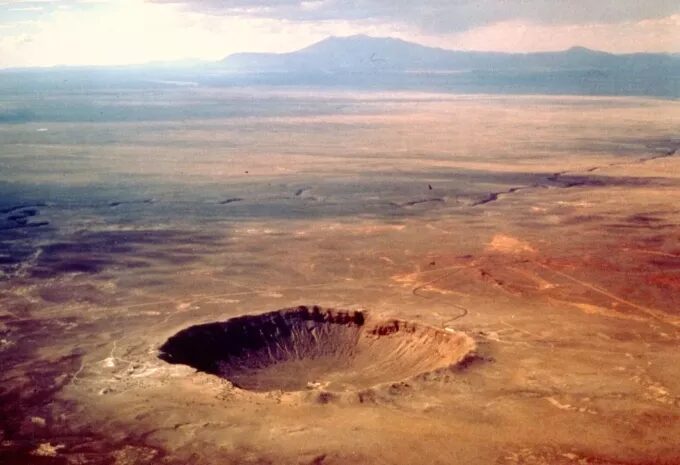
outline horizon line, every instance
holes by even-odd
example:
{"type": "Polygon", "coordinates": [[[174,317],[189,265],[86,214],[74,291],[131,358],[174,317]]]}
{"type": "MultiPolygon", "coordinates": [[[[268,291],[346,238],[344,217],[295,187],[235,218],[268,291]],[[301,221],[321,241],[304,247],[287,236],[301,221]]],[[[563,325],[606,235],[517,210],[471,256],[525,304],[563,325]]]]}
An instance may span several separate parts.
{"type": "Polygon", "coordinates": [[[422,43],[391,36],[374,36],[366,34],[353,34],[349,35],[331,35],[289,52],[261,52],[243,51],[231,53],[215,60],[203,59],[195,57],[185,57],[167,60],[158,60],[113,64],[65,64],[22,66],[0,66],[0,71],[43,70],[62,68],[115,68],[161,66],[169,66],[183,62],[195,62],[195,64],[208,64],[219,63],[233,56],[248,54],[257,55],[283,55],[296,53],[332,39],[365,38],[379,40],[391,40],[419,46],[426,48],[451,52],[508,55],[535,55],[555,53],[563,53],[575,50],[581,50],[614,56],[649,55],[662,55],[672,57],[680,55],[680,51],[674,52],[653,51],[616,53],[579,45],[573,45],[567,48],[552,50],[527,52],[519,51],[503,51],[468,49],[457,49],[426,45],[422,43]]]}

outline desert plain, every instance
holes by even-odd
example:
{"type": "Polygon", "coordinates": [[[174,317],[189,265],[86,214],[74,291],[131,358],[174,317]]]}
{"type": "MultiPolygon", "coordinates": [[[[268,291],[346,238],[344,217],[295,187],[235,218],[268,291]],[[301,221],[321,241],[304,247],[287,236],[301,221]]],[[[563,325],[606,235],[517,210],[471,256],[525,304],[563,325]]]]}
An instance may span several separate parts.
{"type": "MultiPolygon", "coordinates": [[[[632,97],[461,95],[406,92],[301,91],[292,89],[218,89],[169,85],[149,92],[107,88],[87,95],[63,91],[40,101],[44,119],[0,125],[0,462],[4,464],[547,464],[676,464],[680,462],[680,112],[678,101],[632,97]],[[390,346],[353,365],[339,351],[325,367],[298,366],[294,383],[252,383],[211,373],[164,357],[160,347],[187,328],[302,306],[363,319],[414,325],[418,341],[390,346]],[[361,382],[324,382],[327,371],[360,370],[361,382]],[[416,348],[422,359],[411,360],[403,348],[416,348]],[[461,352],[453,358],[448,337],[461,352]]],[[[200,354],[206,337],[194,337],[192,348],[200,354]]]]}

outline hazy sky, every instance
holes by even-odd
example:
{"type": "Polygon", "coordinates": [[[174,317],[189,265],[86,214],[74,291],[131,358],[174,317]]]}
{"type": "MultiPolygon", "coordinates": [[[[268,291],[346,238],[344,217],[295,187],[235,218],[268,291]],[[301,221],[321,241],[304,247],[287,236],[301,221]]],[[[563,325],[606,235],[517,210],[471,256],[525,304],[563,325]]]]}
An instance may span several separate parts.
{"type": "Polygon", "coordinates": [[[657,51],[680,52],[680,1],[674,0],[288,0],[0,0],[0,67],[66,64],[118,64],[187,58],[218,59],[237,51],[291,51],[331,35],[348,35],[360,33],[379,36],[392,36],[445,48],[510,51],[535,51],[564,49],[576,45],[616,52],[657,51]]]}

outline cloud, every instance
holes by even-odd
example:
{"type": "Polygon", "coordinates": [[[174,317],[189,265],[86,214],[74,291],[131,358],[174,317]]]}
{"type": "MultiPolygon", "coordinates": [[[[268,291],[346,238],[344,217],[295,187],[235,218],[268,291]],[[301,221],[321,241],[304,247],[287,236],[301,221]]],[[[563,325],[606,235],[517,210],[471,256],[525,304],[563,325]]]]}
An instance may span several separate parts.
{"type": "Polygon", "coordinates": [[[422,35],[417,38],[420,43],[446,48],[469,50],[480,50],[514,52],[527,52],[563,50],[576,45],[616,53],[645,52],[652,51],[674,53],[680,51],[680,40],[678,34],[680,30],[680,15],[673,15],[665,18],[609,23],[553,25],[539,24],[516,20],[500,22],[457,33],[438,35],[422,35]]]}
{"type": "Polygon", "coordinates": [[[499,22],[518,20],[547,25],[582,24],[604,24],[666,17],[680,12],[680,4],[675,0],[515,0],[423,0],[416,2],[409,0],[149,0],[154,2],[180,4],[189,9],[211,14],[241,14],[298,21],[343,20],[368,20],[400,23],[417,27],[426,33],[447,33],[463,31],[499,22]]]}
{"type": "Polygon", "coordinates": [[[429,45],[458,49],[516,51],[559,50],[578,45],[615,52],[646,51],[680,52],[680,14],[667,14],[677,3],[658,0],[603,0],[586,8],[586,2],[581,0],[558,1],[538,0],[424,0],[418,3],[401,0],[223,0],[180,1],[170,0],[0,0],[0,67],[19,66],[126,64],[187,58],[216,60],[232,53],[245,51],[284,52],[298,49],[331,35],[363,34],[396,37],[429,45]],[[12,12],[11,8],[38,8],[44,9],[12,12]]]}
{"type": "Polygon", "coordinates": [[[121,0],[114,3],[104,4],[99,8],[56,10],[35,20],[0,24],[3,29],[0,39],[0,67],[20,66],[89,65],[129,64],[189,58],[216,60],[232,53],[243,51],[262,51],[285,52],[295,50],[322,39],[329,34],[346,35],[362,32],[377,35],[391,35],[392,29],[339,21],[300,24],[286,20],[238,15],[219,16],[181,10],[177,5],[159,5],[136,0],[121,0]]]}

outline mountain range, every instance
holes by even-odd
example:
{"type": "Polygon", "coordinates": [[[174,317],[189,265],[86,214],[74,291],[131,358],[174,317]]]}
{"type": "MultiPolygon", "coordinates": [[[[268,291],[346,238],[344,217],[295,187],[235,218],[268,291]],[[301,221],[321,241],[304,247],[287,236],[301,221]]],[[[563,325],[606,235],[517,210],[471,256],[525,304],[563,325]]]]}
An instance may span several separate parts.
{"type": "Polygon", "coordinates": [[[331,72],[358,71],[419,72],[516,70],[521,71],[601,70],[675,72],[680,71],[680,56],[668,54],[642,53],[617,55],[576,46],[565,51],[530,53],[510,53],[467,51],[456,51],[429,47],[393,38],[381,38],[356,35],[347,37],[330,37],[303,49],[289,53],[237,53],[222,60],[219,65],[229,70],[241,72],[331,72]]]}
{"type": "Polygon", "coordinates": [[[562,51],[533,53],[509,53],[449,50],[424,46],[393,38],[382,38],[358,35],[346,37],[330,37],[307,47],[290,53],[237,53],[215,62],[190,61],[151,63],[144,65],[104,67],[65,67],[0,70],[0,94],[22,92],[27,94],[70,89],[152,88],[183,85],[218,87],[236,87],[281,86],[303,88],[338,88],[367,91],[405,90],[462,93],[515,94],[616,95],[648,96],[675,99],[680,98],[680,55],[655,53],[614,54],[577,47],[562,51]]]}

